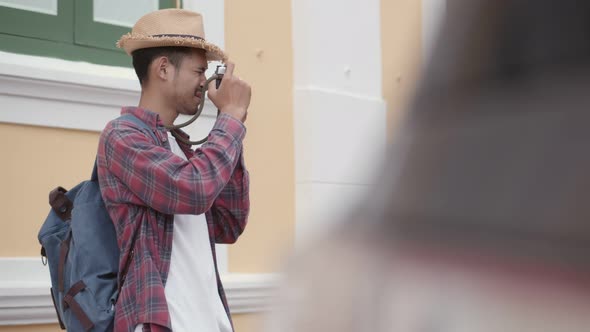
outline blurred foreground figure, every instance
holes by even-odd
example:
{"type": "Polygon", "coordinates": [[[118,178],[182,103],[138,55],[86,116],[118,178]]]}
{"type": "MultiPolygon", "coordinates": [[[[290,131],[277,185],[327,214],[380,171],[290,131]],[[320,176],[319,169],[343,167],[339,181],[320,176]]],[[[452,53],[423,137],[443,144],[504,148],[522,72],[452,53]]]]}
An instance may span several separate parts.
{"type": "Polygon", "coordinates": [[[424,74],[416,98],[390,151],[390,156],[373,192],[351,217],[321,243],[303,252],[290,267],[280,301],[269,325],[269,330],[282,332],[301,331],[493,332],[590,332],[590,92],[590,2],[537,0],[507,1],[449,0],[447,20],[431,62],[424,74]]]}

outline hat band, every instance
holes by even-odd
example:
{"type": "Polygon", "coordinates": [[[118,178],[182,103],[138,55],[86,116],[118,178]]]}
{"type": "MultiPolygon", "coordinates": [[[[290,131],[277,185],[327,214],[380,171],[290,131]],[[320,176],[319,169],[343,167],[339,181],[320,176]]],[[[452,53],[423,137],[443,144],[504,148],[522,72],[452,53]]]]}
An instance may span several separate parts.
{"type": "Polygon", "coordinates": [[[204,38],[197,36],[193,35],[177,34],[159,34],[155,35],[151,35],[151,37],[177,37],[186,38],[190,38],[198,40],[204,40],[204,38]]]}

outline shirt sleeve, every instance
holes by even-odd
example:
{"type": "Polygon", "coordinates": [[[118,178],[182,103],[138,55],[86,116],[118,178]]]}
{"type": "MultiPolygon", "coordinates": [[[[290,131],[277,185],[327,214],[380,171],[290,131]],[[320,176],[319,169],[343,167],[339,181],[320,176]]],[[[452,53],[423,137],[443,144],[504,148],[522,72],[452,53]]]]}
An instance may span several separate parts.
{"type": "Polygon", "coordinates": [[[234,243],[243,232],[247,223],[250,205],[249,198],[249,174],[245,167],[243,153],[240,153],[239,161],[229,181],[216,199],[211,210],[211,215],[214,225],[216,243],[234,243]]]}

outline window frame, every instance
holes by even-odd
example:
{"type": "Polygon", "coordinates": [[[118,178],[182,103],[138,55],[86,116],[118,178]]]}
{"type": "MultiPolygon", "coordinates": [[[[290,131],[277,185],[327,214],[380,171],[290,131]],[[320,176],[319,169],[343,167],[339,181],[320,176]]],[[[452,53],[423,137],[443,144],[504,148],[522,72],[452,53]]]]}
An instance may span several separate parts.
{"type": "MultiPolygon", "coordinates": [[[[131,28],[111,24],[94,21],[93,10],[93,0],[89,1],[82,1],[75,3],[74,41],[75,44],[103,49],[119,51],[116,46],[116,42],[119,37],[131,31],[131,28]]],[[[159,9],[171,8],[175,8],[175,1],[171,0],[159,0],[159,9]]]]}
{"type": "MultiPolygon", "coordinates": [[[[116,48],[116,41],[123,35],[131,31],[130,28],[112,25],[93,21],[93,1],[58,0],[58,15],[46,14],[3,6],[0,6],[0,51],[30,55],[42,56],[66,60],[87,62],[102,65],[126,67],[132,67],[131,59],[123,50],[116,48]]],[[[159,8],[175,8],[176,0],[159,0],[159,8]]]]}

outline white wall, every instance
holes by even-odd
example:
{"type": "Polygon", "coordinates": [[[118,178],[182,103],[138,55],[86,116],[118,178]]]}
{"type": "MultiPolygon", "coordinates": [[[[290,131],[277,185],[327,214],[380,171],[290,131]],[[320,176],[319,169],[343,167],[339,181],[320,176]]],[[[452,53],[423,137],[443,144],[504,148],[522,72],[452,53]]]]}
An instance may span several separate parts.
{"type": "Polygon", "coordinates": [[[373,180],[374,170],[382,154],[386,138],[385,109],[381,85],[380,0],[293,0],[293,36],[295,85],[294,108],[296,179],[296,240],[298,244],[310,240],[332,223],[338,222],[356,200],[364,194],[373,180]]]}
{"type": "MultiPolygon", "coordinates": [[[[224,0],[183,0],[183,8],[201,13],[203,16],[206,40],[213,43],[223,49],[225,44],[224,22],[225,18],[224,5],[224,0]]],[[[213,74],[216,68],[217,62],[213,62],[209,64],[209,69],[206,74],[209,76],[213,74]]]]}

